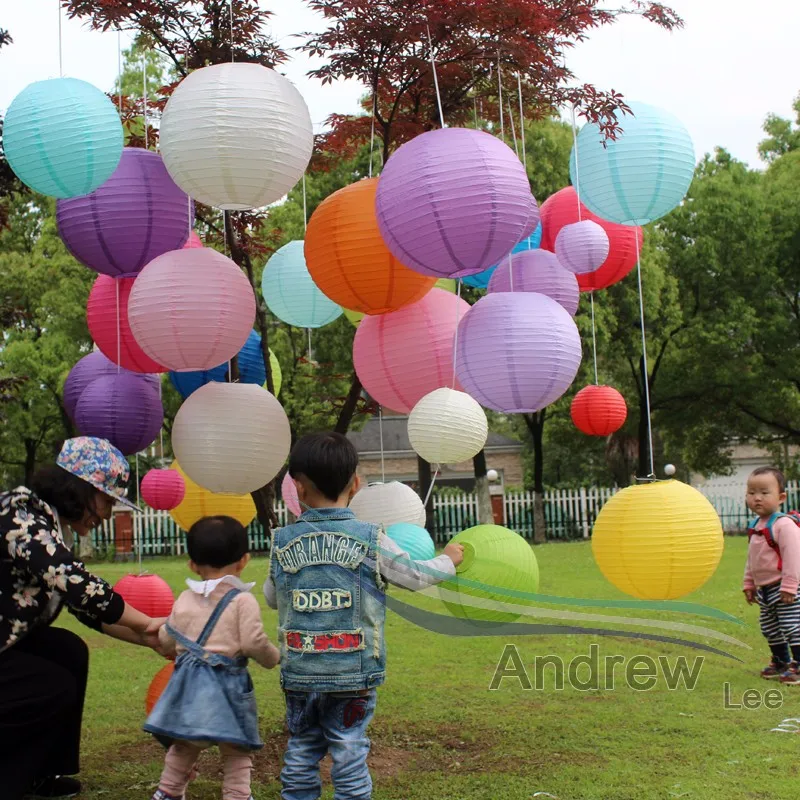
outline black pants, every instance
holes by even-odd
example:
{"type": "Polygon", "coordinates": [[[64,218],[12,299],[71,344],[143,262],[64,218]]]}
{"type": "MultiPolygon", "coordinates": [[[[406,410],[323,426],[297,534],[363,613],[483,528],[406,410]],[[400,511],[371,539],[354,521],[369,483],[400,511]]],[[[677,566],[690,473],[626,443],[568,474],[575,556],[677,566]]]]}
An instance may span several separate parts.
{"type": "Polygon", "coordinates": [[[88,671],[88,648],[80,637],[64,629],[44,627],[34,631],[0,655],[0,796],[5,800],[20,800],[35,780],[55,775],[75,775],[79,770],[79,754],[82,716],[88,671]]]}

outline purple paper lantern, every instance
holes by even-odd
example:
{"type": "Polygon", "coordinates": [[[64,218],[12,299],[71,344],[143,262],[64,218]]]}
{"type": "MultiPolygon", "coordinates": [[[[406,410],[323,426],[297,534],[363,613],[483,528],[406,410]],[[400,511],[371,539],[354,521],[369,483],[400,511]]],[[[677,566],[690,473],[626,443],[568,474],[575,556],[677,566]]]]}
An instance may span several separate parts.
{"type": "Polygon", "coordinates": [[[563,267],[554,253],[540,249],[519,252],[503,260],[494,272],[488,284],[488,293],[515,292],[536,292],[547,296],[557,301],[573,317],[577,311],[579,302],[579,285],[575,275],[563,267]]]}
{"type": "Polygon", "coordinates": [[[76,259],[94,271],[114,277],[134,277],[154,258],[166,252],[182,248],[188,240],[194,218],[193,204],[185,193],[180,190],[169,175],[159,154],[139,148],[125,148],[118,167],[109,179],[91,194],[57,202],[57,220],[59,233],[67,248],[76,259]]]}
{"type": "Polygon", "coordinates": [[[456,375],[465,391],[487,408],[506,413],[532,413],[540,410],[558,399],[573,382],[581,361],[581,341],[575,322],[561,305],[550,297],[536,293],[515,292],[489,294],[479,300],[462,319],[458,329],[456,375]]]}
{"type": "Polygon", "coordinates": [[[591,220],[583,220],[563,227],[557,235],[555,243],[555,253],[563,267],[576,274],[582,274],[595,271],[605,262],[609,254],[610,245],[608,236],[604,229],[597,223],[591,220]]]}
{"type": "Polygon", "coordinates": [[[82,435],[106,438],[125,455],[131,455],[145,449],[158,436],[163,420],[163,407],[157,391],[144,380],[128,372],[98,378],[87,386],[79,398],[75,412],[75,423],[82,435]]]}
{"type": "Polygon", "coordinates": [[[439,278],[465,276],[480,272],[494,265],[539,224],[539,214],[524,168],[512,150],[497,138],[481,131],[459,128],[446,128],[421,134],[398,149],[388,161],[379,179],[376,200],[376,212],[381,235],[393,255],[405,265],[423,274],[439,278]]]}

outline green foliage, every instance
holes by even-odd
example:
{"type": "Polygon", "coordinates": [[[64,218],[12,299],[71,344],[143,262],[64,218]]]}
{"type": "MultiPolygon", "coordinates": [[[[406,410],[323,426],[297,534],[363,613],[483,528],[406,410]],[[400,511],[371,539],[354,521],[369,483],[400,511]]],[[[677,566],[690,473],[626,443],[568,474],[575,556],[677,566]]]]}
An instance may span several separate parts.
{"type": "Polygon", "coordinates": [[[761,141],[758,148],[761,158],[769,164],[787,153],[795,150],[800,149],[800,96],[799,94],[792,105],[796,115],[796,123],[794,127],[791,121],[773,114],[768,115],[763,126],[763,130],[767,134],[767,138],[761,141]]]}

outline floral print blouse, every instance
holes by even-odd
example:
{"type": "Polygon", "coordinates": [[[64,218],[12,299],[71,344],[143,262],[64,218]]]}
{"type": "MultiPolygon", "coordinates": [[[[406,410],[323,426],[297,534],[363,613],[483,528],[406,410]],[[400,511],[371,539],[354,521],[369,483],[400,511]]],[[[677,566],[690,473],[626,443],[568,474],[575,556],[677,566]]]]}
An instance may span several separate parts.
{"type": "Polygon", "coordinates": [[[0,652],[11,646],[35,627],[52,623],[66,602],[69,611],[85,624],[99,631],[102,623],[115,624],[124,612],[124,601],[106,582],[88,572],[83,564],[76,560],[62,538],[56,516],[49,506],[26,488],[20,487],[12,491],[0,494],[0,652]]]}

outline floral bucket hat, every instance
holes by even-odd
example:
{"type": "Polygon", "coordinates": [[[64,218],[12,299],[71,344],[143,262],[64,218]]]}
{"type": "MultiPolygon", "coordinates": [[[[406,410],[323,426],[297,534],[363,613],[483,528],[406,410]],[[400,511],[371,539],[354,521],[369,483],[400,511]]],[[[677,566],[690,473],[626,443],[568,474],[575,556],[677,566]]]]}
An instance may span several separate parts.
{"type": "Polygon", "coordinates": [[[58,466],[85,481],[120,503],[134,510],[139,511],[138,507],[127,499],[127,485],[130,475],[130,470],[127,460],[120,451],[104,439],[89,437],[78,437],[66,440],[56,461],[58,466]]]}

